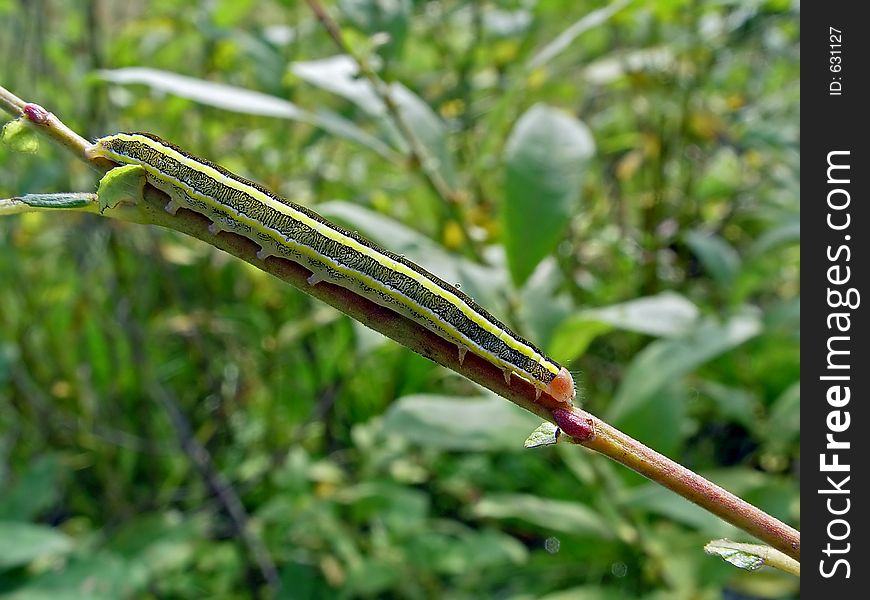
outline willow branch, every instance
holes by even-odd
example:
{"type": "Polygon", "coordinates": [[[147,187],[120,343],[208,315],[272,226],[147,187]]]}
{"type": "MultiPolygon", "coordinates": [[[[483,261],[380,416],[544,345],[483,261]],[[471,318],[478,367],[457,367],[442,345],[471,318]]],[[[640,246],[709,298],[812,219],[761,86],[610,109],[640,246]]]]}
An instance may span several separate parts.
{"type": "MultiPolygon", "coordinates": [[[[149,223],[188,234],[239,258],[334,307],[378,332],[445,367],[456,372],[544,419],[557,424],[573,441],[607,456],[675,492],[799,561],[800,557],[800,535],[797,531],[706,479],[658,453],[590,414],[575,407],[569,408],[544,393],[537,400],[535,387],[517,376],[508,383],[499,367],[470,352],[460,361],[456,346],[420,325],[339,286],[326,282],[313,286],[307,282],[311,272],[295,262],[274,257],[259,260],[256,255],[259,246],[247,238],[228,232],[222,232],[215,236],[208,231],[210,220],[202,215],[182,208],[173,216],[163,209],[170,198],[156,188],[146,186],[143,200],[134,208],[136,212],[105,210],[105,215],[142,223],[149,223]]],[[[59,121],[53,116],[37,126],[37,130],[60,143],[74,155],[90,164],[98,171],[105,171],[107,161],[92,161],[86,152],[87,142],[77,134],[73,137],[52,130],[59,121]]],[[[27,105],[23,104],[12,112],[27,115],[27,105]]]]}
{"type": "Polygon", "coordinates": [[[555,410],[556,422],[575,442],[609,457],[651,480],[664,486],[742,530],[754,536],[796,560],[800,561],[800,535],[798,531],[701,476],[650,448],[596,417],[576,407],[569,410],[555,410]]]}

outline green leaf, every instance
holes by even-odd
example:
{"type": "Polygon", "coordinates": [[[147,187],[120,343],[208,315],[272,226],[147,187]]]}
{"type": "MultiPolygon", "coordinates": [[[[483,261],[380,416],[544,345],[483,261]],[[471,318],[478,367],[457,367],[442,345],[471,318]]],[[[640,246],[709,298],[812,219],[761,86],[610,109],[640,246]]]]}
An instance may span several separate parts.
{"type": "Polygon", "coordinates": [[[538,418],[496,396],[487,396],[464,398],[430,395],[414,395],[400,398],[389,409],[384,418],[384,430],[390,433],[401,435],[418,445],[446,450],[479,451],[486,450],[520,450],[529,430],[539,423],[538,418]]]}
{"type": "Polygon", "coordinates": [[[741,161],[733,148],[726,146],[720,149],[709,163],[705,171],[696,185],[696,194],[701,198],[724,197],[732,196],[740,187],[744,180],[745,176],[741,161]]]}
{"type": "Polygon", "coordinates": [[[57,456],[50,454],[36,457],[28,464],[27,468],[11,488],[3,489],[0,495],[0,520],[21,521],[33,519],[56,502],[59,494],[62,477],[62,471],[57,456]]]}
{"type": "Polygon", "coordinates": [[[686,334],[696,322],[700,312],[696,306],[682,295],[674,292],[663,292],[654,296],[644,297],[626,302],[590,310],[583,313],[589,318],[611,325],[616,328],[659,337],[674,337],[686,334]]]}
{"type": "Polygon", "coordinates": [[[380,117],[386,114],[386,107],[368,80],[359,76],[359,71],[355,62],[351,57],[344,55],[337,55],[332,57],[309,61],[301,61],[293,62],[290,66],[290,71],[305,82],[344,98],[352,102],[372,117],[380,117]]]}
{"type": "Polygon", "coordinates": [[[39,148],[39,140],[36,134],[23,118],[18,118],[6,123],[0,132],[0,141],[16,152],[33,154],[37,152],[39,148]]]}
{"type": "Polygon", "coordinates": [[[72,540],[67,536],[54,528],[17,521],[0,521],[0,570],[25,565],[37,558],[52,555],[65,554],[72,549],[72,540]]]}
{"type": "Polygon", "coordinates": [[[412,7],[411,0],[339,0],[338,5],[340,9],[357,29],[368,35],[383,33],[389,36],[388,40],[378,47],[378,53],[384,56],[392,56],[399,53],[403,45],[407,32],[412,7]]]}
{"type": "Polygon", "coordinates": [[[741,262],[739,256],[734,248],[718,235],[702,232],[695,230],[687,233],[684,239],[691,250],[698,258],[708,273],[718,282],[723,285],[728,285],[739,271],[741,262]]]}
{"type": "Polygon", "coordinates": [[[557,426],[549,422],[543,422],[527,438],[524,443],[524,447],[529,449],[544,446],[556,444],[558,440],[556,434],[558,430],[557,426]]]}
{"type": "Polygon", "coordinates": [[[768,419],[769,430],[767,431],[768,443],[775,447],[781,447],[790,442],[799,438],[800,430],[800,382],[795,382],[784,391],[773,403],[768,419]]]}
{"type": "Polygon", "coordinates": [[[313,114],[282,98],[235,86],[183,76],[172,72],[142,67],[129,67],[119,69],[98,71],[98,75],[104,80],[119,84],[143,84],[152,89],[232,112],[293,120],[313,125],[335,135],[355,142],[388,158],[392,158],[394,153],[382,141],[360,129],[356,125],[336,114],[324,109],[313,114]]]}
{"type": "Polygon", "coordinates": [[[120,598],[134,597],[134,592],[143,589],[147,581],[144,569],[108,552],[101,551],[85,556],[72,558],[63,569],[47,571],[32,578],[10,595],[4,596],[4,600],[110,600],[120,598]]]}
{"type": "Polygon", "coordinates": [[[51,193],[49,194],[26,194],[21,196],[5,199],[0,199],[0,215],[15,214],[29,212],[33,209],[57,209],[61,210],[80,209],[93,205],[97,202],[96,194],[84,193],[51,193]]]}
{"type": "Polygon", "coordinates": [[[756,256],[762,255],[771,250],[783,245],[800,242],[800,219],[799,214],[785,218],[775,226],[767,230],[753,243],[749,249],[749,254],[756,256]]]}
{"type": "Polygon", "coordinates": [[[148,572],[150,576],[183,568],[190,564],[196,542],[206,538],[208,522],[203,516],[191,515],[185,518],[175,511],[167,511],[141,514],[124,523],[106,544],[106,548],[129,562],[134,563],[148,572]]]}
{"type": "Polygon", "coordinates": [[[580,121],[567,113],[538,103],[521,116],[514,126],[504,150],[505,176],[502,222],[509,267],[514,283],[519,287],[529,277],[538,263],[555,248],[575,209],[586,167],[594,152],[594,141],[587,127],[580,121]]]}
{"type": "Polygon", "coordinates": [[[588,319],[581,315],[577,315],[566,320],[554,333],[553,338],[548,346],[549,353],[555,360],[566,363],[582,356],[595,338],[607,333],[613,329],[611,325],[592,319],[588,319]]]}
{"type": "Polygon", "coordinates": [[[631,509],[641,510],[647,513],[656,514],[689,526],[693,527],[709,536],[717,536],[734,535],[738,530],[713,514],[658,484],[652,483],[646,483],[632,489],[621,501],[621,505],[631,509]]]}
{"type": "Polygon", "coordinates": [[[697,383],[699,391],[713,400],[721,419],[726,419],[743,425],[752,432],[758,428],[757,410],[758,402],[756,397],[746,389],[729,386],[713,381],[704,380],[697,383]]]}
{"type": "MultiPolygon", "coordinates": [[[[539,264],[522,288],[513,296],[511,321],[521,335],[543,347],[547,347],[553,336],[558,333],[563,322],[574,311],[574,306],[568,294],[561,293],[566,280],[554,257],[547,257],[539,264]]],[[[487,255],[487,263],[505,273],[506,269],[503,248],[495,245],[487,255]],[[498,261],[492,259],[498,250],[502,251],[498,261]]]]}
{"type": "Polygon", "coordinates": [[[699,314],[698,308],[682,295],[672,292],[664,292],[660,294],[600,308],[581,311],[561,323],[555,333],[549,348],[555,359],[566,361],[582,355],[593,339],[615,328],[660,337],[673,337],[686,334],[695,323],[699,314]]]}
{"type": "Polygon", "coordinates": [[[537,527],[578,536],[587,535],[598,538],[613,539],[613,532],[608,528],[601,515],[580,503],[549,499],[527,494],[493,494],[485,497],[472,507],[474,515],[480,518],[503,519],[512,519],[522,521],[537,527]]]}
{"type": "Polygon", "coordinates": [[[627,5],[632,0],[618,0],[600,9],[592,11],[571,25],[550,42],[530,59],[527,64],[527,68],[534,68],[546,64],[571,45],[573,41],[583,33],[606,22],[609,18],[627,5]]]}
{"type": "Polygon", "coordinates": [[[417,569],[429,570],[448,575],[460,575],[473,571],[501,566],[506,567],[524,563],[528,560],[529,551],[525,545],[509,535],[493,529],[485,528],[480,531],[468,528],[462,528],[457,532],[443,532],[436,530],[426,531],[425,535],[416,536],[410,540],[407,550],[407,558],[417,569]]]}
{"type": "Polygon", "coordinates": [[[142,201],[144,188],[146,181],[146,171],[141,165],[125,165],[109,170],[100,180],[97,193],[101,210],[112,209],[122,204],[136,204],[142,201]]]}
{"type": "Polygon", "coordinates": [[[101,70],[97,73],[103,80],[122,85],[142,84],[156,91],[167,93],[202,104],[238,113],[298,120],[307,120],[307,113],[291,102],[283,99],[256,91],[221,83],[184,76],[168,71],[143,67],[129,67],[109,70],[101,70]]]}
{"type": "Polygon", "coordinates": [[[430,497],[420,490],[386,481],[366,481],[350,487],[346,487],[336,494],[335,499],[344,504],[352,505],[356,516],[365,523],[377,518],[395,533],[413,533],[425,530],[427,516],[430,509],[430,497]]]}
{"type": "Polygon", "coordinates": [[[650,401],[664,387],[681,378],[712,358],[733,348],[759,333],[761,325],[758,315],[748,311],[736,315],[723,322],[710,319],[704,320],[686,336],[653,342],[643,349],[630,364],[608,411],[609,420],[615,424],[631,412],[650,401]]]}
{"type": "Polygon", "coordinates": [[[225,28],[229,28],[243,20],[251,11],[253,0],[218,0],[211,5],[212,15],[212,20],[217,27],[225,28]]]}

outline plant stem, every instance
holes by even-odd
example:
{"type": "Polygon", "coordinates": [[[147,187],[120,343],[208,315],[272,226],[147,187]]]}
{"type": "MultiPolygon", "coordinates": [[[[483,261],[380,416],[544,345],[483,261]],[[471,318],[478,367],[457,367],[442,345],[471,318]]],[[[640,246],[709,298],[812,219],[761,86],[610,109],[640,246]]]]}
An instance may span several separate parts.
{"type": "MultiPolygon", "coordinates": [[[[182,208],[174,216],[163,210],[169,198],[156,188],[146,185],[144,196],[136,211],[107,209],[103,214],[141,223],[150,223],[185,233],[233,255],[323,301],[389,338],[487,388],[506,399],[550,422],[557,422],[575,442],[607,456],[675,492],[799,561],[800,557],[800,535],[797,531],[697,474],[658,453],[590,414],[575,407],[567,411],[565,405],[544,394],[537,400],[535,386],[515,376],[507,383],[499,367],[470,352],[460,361],[456,346],[420,325],[345,288],[324,281],[315,286],[308,284],[309,271],[295,262],[273,257],[261,260],[256,257],[259,246],[247,238],[224,231],[215,236],[208,231],[210,222],[207,217],[182,208]]],[[[52,119],[36,127],[38,131],[57,141],[77,157],[88,162],[99,172],[115,166],[110,161],[91,159],[86,151],[88,143],[51,115],[52,119]]],[[[24,103],[8,105],[3,98],[13,97],[0,86],[0,104],[16,116],[22,115],[24,103]]]]}
{"type": "Polygon", "coordinates": [[[800,561],[800,533],[777,519],[683,466],[653,450],[619,430],[584,411],[575,408],[574,412],[581,418],[590,420],[595,433],[590,439],[576,441],[582,445],[603,454],[677,493],[685,498],[781,551],[795,560],[800,561]]]}

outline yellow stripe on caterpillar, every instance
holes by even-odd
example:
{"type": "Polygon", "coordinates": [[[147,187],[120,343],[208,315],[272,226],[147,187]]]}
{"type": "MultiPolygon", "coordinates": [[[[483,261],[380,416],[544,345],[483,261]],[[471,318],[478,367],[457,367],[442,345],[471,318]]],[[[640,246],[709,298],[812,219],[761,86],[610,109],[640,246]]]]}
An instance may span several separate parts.
{"type": "Polygon", "coordinates": [[[570,403],[576,394],[573,379],[568,371],[542,353],[538,348],[513,332],[465,294],[418,265],[330,222],[311,210],[280,197],[261,186],[148,133],[119,133],[98,139],[91,148],[91,153],[119,163],[139,165],[145,170],[147,181],[171,197],[165,209],[174,214],[181,206],[202,214],[211,220],[210,232],[230,231],[246,237],[260,246],[257,257],[262,260],[274,256],[295,261],[313,272],[308,281],[312,285],[325,281],[344,287],[378,304],[394,310],[458,346],[460,362],[468,350],[504,370],[507,383],[514,372],[560,402],[570,403]]]}

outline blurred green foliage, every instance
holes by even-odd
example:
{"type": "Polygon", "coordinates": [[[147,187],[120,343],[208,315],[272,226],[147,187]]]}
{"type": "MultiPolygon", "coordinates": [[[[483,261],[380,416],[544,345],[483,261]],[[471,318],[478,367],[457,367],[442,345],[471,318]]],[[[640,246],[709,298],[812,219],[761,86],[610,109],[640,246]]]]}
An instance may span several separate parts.
{"type": "MultiPolygon", "coordinates": [[[[670,0],[607,4],[566,0],[338,0],[327,5],[351,48],[386,80],[404,130],[300,0],[114,1],[0,0],[0,82],[23,98],[43,104],[86,137],[126,130],[151,131],[224,165],[412,257],[462,288],[578,373],[586,408],[793,525],[798,521],[799,395],[799,6],[786,0],[670,0]]],[[[777,573],[742,573],[702,552],[712,537],[746,538],[721,521],[613,463],[575,447],[521,448],[537,420],[268,276],[201,243],[169,232],[84,215],[43,213],[0,219],[0,594],[10,598],[243,597],[268,594],[258,562],[190,452],[181,448],[174,405],[215,471],[242,501],[252,537],[261,540],[283,583],[281,598],[363,597],[560,599],[786,597],[797,593],[796,580],[777,573]]],[[[0,195],[94,189],[93,174],[44,143],[36,155],[0,148],[0,195]]]]}

